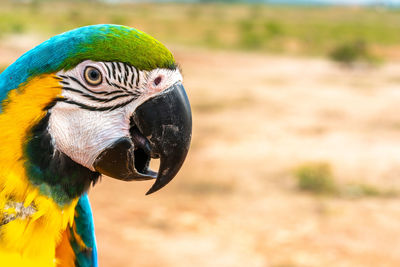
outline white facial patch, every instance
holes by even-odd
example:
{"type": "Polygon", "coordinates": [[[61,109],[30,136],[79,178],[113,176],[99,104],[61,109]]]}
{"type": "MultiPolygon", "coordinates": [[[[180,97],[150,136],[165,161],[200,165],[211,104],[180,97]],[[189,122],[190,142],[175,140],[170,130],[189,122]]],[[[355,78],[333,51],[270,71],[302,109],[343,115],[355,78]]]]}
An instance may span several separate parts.
{"type": "Polygon", "coordinates": [[[62,98],[49,111],[51,115],[49,121],[48,130],[52,138],[53,144],[56,149],[64,153],[76,162],[94,171],[93,164],[101,152],[119,139],[125,137],[130,137],[130,118],[138,106],[147,100],[159,94],[176,83],[183,81],[179,70],[157,69],[150,71],[140,71],[131,66],[121,63],[84,61],[72,70],[60,72],[56,75],[62,79],[60,83],[63,87],[62,98]],[[95,86],[87,78],[98,78],[101,74],[101,83],[95,86]],[[94,73],[87,73],[88,68],[95,69],[94,73]]]}
{"type": "Polygon", "coordinates": [[[52,108],[49,123],[49,134],[53,137],[54,145],[57,150],[61,151],[78,163],[94,171],[92,166],[98,155],[107,147],[111,145],[117,140],[123,137],[129,137],[129,132],[130,122],[126,112],[126,108],[110,111],[90,111],[65,103],[59,103],[52,108]]]}

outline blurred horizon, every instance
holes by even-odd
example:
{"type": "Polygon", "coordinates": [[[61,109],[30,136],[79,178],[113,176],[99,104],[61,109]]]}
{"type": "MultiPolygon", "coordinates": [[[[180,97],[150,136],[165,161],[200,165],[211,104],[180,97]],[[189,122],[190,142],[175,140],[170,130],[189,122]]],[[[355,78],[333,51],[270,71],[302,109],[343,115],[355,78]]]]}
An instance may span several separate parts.
{"type": "MultiPolygon", "coordinates": [[[[121,4],[132,3],[136,4],[145,3],[203,3],[225,3],[232,4],[236,3],[249,4],[282,5],[294,6],[348,6],[381,7],[396,8],[400,7],[400,0],[74,0],[71,2],[86,2],[91,3],[100,2],[112,4],[121,4]]],[[[16,3],[24,3],[47,2],[63,2],[56,0],[3,0],[16,3]]]]}
{"type": "Polygon", "coordinates": [[[169,44],[220,50],[260,51],[266,53],[326,57],[344,62],[359,61],[375,64],[388,59],[392,60],[400,58],[397,47],[400,37],[398,33],[400,9],[368,7],[334,6],[325,5],[317,8],[305,5],[290,6],[269,4],[229,3],[165,3],[161,4],[142,2],[109,3],[87,0],[66,2],[41,0],[27,1],[14,1],[0,0],[2,7],[0,11],[0,38],[12,34],[42,34],[47,37],[84,25],[107,23],[128,25],[157,36],[161,41],[169,44]],[[95,10],[88,8],[93,5],[97,5],[95,10]]]}
{"type": "Polygon", "coordinates": [[[298,5],[302,6],[306,5],[311,6],[377,6],[396,7],[400,7],[400,0],[174,0],[134,0],[100,0],[109,3],[150,3],[152,2],[177,3],[238,3],[268,4],[283,5],[290,5],[294,6],[298,5]]]}

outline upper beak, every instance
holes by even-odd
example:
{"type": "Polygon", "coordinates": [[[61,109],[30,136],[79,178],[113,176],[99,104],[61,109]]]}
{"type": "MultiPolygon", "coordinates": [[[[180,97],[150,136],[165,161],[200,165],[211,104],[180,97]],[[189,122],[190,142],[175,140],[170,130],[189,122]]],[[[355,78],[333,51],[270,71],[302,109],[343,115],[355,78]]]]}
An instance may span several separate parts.
{"type": "Polygon", "coordinates": [[[192,128],[192,121],[190,105],[186,94],[183,85],[179,82],[138,106],[131,118],[131,123],[130,138],[126,137],[120,139],[106,149],[98,156],[93,165],[96,171],[111,177],[127,181],[136,180],[144,180],[156,178],[156,181],[146,194],[150,194],[160,189],[170,182],[176,175],[180,169],[186,157],[190,145],[192,128]],[[151,158],[160,158],[160,166],[157,173],[149,169],[149,163],[151,158]]]}

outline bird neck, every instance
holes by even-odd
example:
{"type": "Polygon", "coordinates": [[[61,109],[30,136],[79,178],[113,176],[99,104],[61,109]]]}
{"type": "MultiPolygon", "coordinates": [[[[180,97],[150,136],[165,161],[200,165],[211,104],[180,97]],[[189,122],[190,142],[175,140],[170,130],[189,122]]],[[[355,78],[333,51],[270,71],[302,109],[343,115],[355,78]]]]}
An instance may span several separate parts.
{"type": "Polygon", "coordinates": [[[48,132],[48,123],[50,115],[47,108],[53,99],[61,95],[61,88],[58,78],[54,75],[49,74],[37,77],[29,81],[18,89],[10,91],[7,99],[3,104],[3,111],[0,115],[0,137],[3,142],[0,148],[0,167],[4,166],[0,172],[0,184],[4,184],[13,191],[25,192],[31,187],[38,189],[40,195],[47,196],[62,208],[67,205],[87,191],[91,183],[97,181],[99,174],[90,170],[71,160],[68,156],[54,148],[51,136],[48,132]],[[18,175],[9,176],[11,167],[22,163],[22,167],[18,175]],[[1,176],[2,171],[7,173],[1,176]]]}
{"type": "MultiPolygon", "coordinates": [[[[69,199],[63,198],[59,201],[53,198],[51,192],[56,192],[54,183],[50,183],[48,177],[40,182],[38,178],[33,178],[32,171],[28,167],[36,170],[46,172],[43,163],[37,161],[36,155],[26,153],[31,149],[42,148],[34,140],[45,143],[46,139],[34,135],[40,127],[44,127],[47,114],[45,108],[53,99],[61,94],[61,89],[55,76],[48,74],[32,79],[17,89],[8,92],[8,97],[2,104],[2,111],[0,115],[0,220],[0,258],[8,263],[7,258],[11,262],[20,262],[21,256],[35,258],[38,262],[45,261],[49,263],[54,263],[55,249],[61,238],[61,234],[68,226],[72,227],[74,219],[75,208],[79,199],[78,195],[71,195],[69,199]]],[[[64,181],[60,187],[68,187],[68,184],[64,181]]],[[[34,266],[48,266],[43,263],[34,266]]]]}
{"type": "Polygon", "coordinates": [[[24,148],[26,158],[25,165],[29,182],[38,187],[41,193],[50,197],[59,205],[62,207],[68,204],[73,200],[80,196],[89,189],[90,185],[96,183],[100,174],[92,171],[74,161],[66,155],[58,150],[54,149],[52,140],[48,130],[48,125],[50,114],[49,112],[39,122],[29,130],[27,141],[24,148]]]}

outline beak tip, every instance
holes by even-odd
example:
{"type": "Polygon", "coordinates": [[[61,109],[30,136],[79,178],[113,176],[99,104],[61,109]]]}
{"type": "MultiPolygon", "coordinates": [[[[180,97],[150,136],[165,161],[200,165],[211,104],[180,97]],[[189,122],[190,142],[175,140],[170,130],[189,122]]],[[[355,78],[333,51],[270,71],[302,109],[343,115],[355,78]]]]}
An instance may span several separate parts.
{"type": "Polygon", "coordinates": [[[155,192],[150,190],[147,192],[146,192],[145,196],[146,194],[146,196],[151,194],[155,192]]]}
{"type": "Polygon", "coordinates": [[[156,184],[155,184],[146,192],[145,196],[146,194],[146,196],[151,194],[157,191],[162,188],[162,186],[160,187],[161,186],[156,186],[156,184]]]}
{"type": "Polygon", "coordinates": [[[175,175],[171,175],[173,176],[160,177],[160,175],[156,180],[154,184],[152,186],[147,192],[146,195],[149,195],[156,192],[157,191],[161,189],[165,186],[172,180],[175,175]]]}

